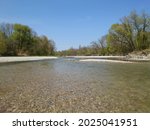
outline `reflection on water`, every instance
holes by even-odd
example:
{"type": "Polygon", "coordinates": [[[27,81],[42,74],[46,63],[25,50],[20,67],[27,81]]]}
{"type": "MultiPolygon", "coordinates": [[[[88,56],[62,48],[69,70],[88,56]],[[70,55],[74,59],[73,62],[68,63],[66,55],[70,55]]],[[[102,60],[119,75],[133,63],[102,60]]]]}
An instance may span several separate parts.
{"type": "Polygon", "coordinates": [[[55,60],[19,63],[3,64],[0,65],[0,112],[150,112],[150,79],[149,81],[150,73],[150,63],[135,63],[131,64],[95,62],[79,62],[78,60],[70,59],[59,59],[55,60]]]}

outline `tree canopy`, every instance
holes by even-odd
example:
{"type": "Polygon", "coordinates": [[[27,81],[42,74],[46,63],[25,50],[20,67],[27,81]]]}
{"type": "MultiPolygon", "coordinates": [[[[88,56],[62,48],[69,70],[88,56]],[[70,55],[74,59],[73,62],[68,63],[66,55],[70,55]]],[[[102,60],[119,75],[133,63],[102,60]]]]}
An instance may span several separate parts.
{"type": "Polygon", "coordinates": [[[46,36],[39,36],[28,26],[20,24],[13,24],[3,23],[1,24],[0,25],[0,55],[5,55],[3,56],[12,55],[41,55],[39,56],[46,55],[54,55],[55,47],[55,43],[53,40],[49,40],[46,36]]]}
{"type": "Polygon", "coordinates": [[[58,53],[58,54],[63,55],[125,55],[133,51],[138,51],[150,48],[150,16],[144,12],[140,13],[142,14],[137,14],[136,11],[132,11],[129,15],[122,18],[119,23],[116,23],[112,25],[111,26],[108,33],[104,36],[102,36],[98,41],[90,42],[92,43],[88,46],[81,47],[81,46],[77,49],[72,48],[65,51],[59,52],[58,53]]]}
{"type": "Polygon", "coordinates": [[[138,15],[134,10],[130,15],[121,19],[121,23],[119,24],[113,24],[110,29],[109,32],[107,39],[108,44],[117,52],[127,52],[125,53],[131,52],[135,50],[142,50],[150,47],[150,40],[149,42],[150,34],[150,19],[149,15],[144,12],[140,15],[138,15]]]}

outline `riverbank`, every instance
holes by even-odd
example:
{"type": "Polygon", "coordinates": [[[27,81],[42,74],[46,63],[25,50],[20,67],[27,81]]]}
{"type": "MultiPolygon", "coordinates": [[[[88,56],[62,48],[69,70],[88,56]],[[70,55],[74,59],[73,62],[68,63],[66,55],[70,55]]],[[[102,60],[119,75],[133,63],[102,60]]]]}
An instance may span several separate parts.
{"type": "Polygon", "coordinates": [[[150,49],[146,49],[146,50],[139,51],[135,51],[131,53],[129,53],[126,57],[127,60],[134,61],[150,61],[150,49]]]}
{"type": "Polygon", "coordinates": [[[118,60],[125,60],[126,58],[126,56],[66,56],[66,58],[72,58],[85,59],[105,59],[118,60]]]}
{"type": "Polygon", "coordinates": [[[66,58],[76,58],[81,60],[79,61],[101,61],[108,62],[106,61],[111,62],[121,62],[121,61],[125,62],[129,61],[127,62],[150,62],[150,49],[146,49],[148,50],[139,51],[135,51],[131,53],[127,54],[129,55],[123,56],[66,56],[66,58]]]}
{"type": "Polygon", "coordinates": [[[71,57],[66,57],[69,58],[75,58],[80,60],[78,61],[85,62],[107,62],[122,63],[133,63],[131,61],[127,61],[126,58],[126,56],[75,56],[71,57]]]}
{"type": "Polygon", "coordinates": [[[98,62],[106,62],[119,63],[134,63],[132,61],[128,61],[120,60],[115,60],[101,59],[81,59],[78,61],[83,62],[93,62],[91,61],[98,62]]]}
{"type": "Polygon", "coordinates": [[[14,57],[0,57],[0,63],[14,62],[19,62],[32,61],[45,60],[53,59],[57,59],[57,57],[47,56],[34,56],[20,57],[14,56],[16,57],[12,56],[14,57]]]}
{"type": "Polygon", "coordinates": [[[131,62],[150,62],[150,55],[148,56],[134,55],[130,55],[132,54],[125,56],[68,56],[65,58],[73,58],[80,59],[82,61],[105,61],[108,62],[106,61],[112,62],[116,62],[114,61],[118,62],[116,61],[120,62],[118,61],[122,62],[120,61],[128,62],[126,61],[131,62]]]}

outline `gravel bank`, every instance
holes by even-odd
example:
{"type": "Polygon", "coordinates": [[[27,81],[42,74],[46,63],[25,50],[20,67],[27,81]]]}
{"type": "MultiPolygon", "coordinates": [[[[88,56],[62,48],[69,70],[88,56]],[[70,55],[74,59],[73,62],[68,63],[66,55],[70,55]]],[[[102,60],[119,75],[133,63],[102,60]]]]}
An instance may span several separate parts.
{"type": "Polygon", "coordinates": [[[44,60],[53,59],[57,59],[57,57],[43,56],[29,56],[27,57],[0,57],[0,63],[13,62],[17,62],[30,61],[44,60]]]}
{"type": "Polygon", "coordinates": [[[129,60],[131,62],[141,62],[150,61],[150,54],[146,55],[136,54],[128,54],[130,55],[122,56],[68,56],[65,58],[76,58],[81,60],[79,61],[97,61],[112,62],[125,62],[123,63],[128,62],[129,64],[129,60]]]}
{"type": "Polygon", "coordinates": [[[122,60],[126,58],[126,56],[66,56],[66,58],[73,58],[86,59],[110,59],[121,60],[122,58],[122,60]]]}
{"type": "Polygon", "coordinates": [[[82,59],[78,61],[85,62],[92,62],[90,61],[97,62],[107,62],[120,63],[134,63],[130,61],[127,61],[117,60],[113,60],[101,59],[82,59]]]}

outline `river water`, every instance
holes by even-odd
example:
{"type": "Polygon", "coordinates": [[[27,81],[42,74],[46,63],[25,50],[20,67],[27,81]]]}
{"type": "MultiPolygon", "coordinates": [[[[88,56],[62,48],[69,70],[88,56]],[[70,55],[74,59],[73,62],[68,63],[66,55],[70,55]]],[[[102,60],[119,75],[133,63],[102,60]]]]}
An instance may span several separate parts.
{"type": "Polygon", "coordinates": [[[61,59],[57,59],[44,61],[30,62],[14,63],[0,64],[0,112],[150,112],[150,63],[122,63],[100,62],[81,62],[75,59],[59,58],[61,59]]]}

